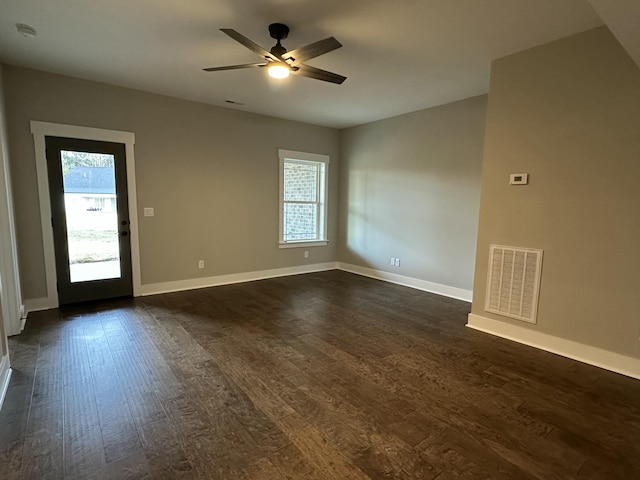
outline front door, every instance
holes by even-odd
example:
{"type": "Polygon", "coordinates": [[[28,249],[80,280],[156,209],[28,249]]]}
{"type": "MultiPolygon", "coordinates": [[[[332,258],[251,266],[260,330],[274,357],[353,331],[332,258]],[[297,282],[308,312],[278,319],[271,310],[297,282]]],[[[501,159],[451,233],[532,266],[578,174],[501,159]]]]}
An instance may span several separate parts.
{"type": "Polygon", "coordinates": [[[60,305],[79,302],[132,295],[132,274],[130,248],[125,144],[57,137],[46,137],[46,148],[59,301],[60,305]]]}

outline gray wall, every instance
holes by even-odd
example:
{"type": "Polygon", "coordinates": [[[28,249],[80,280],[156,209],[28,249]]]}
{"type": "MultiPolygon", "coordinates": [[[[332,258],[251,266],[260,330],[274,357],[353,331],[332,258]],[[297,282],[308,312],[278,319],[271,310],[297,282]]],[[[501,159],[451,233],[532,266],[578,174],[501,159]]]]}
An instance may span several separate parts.
{"type": "Polygon", "coordinates": [[[485,120],[486,96],[480,96],[445,105],[343,130],[341,134],[341,172],[339,246],[338,257],[339,261],[467,290],[472,289],[485,120]],[[389,266],[390,257],[400,257],[400,268],[389,266]]]}
{"type": "Polygon", "coordinates": [[[46,297],[45,272],[33,142],[29,121],[34,120],[133,132],[136,136],[135,152],[142,281],[143,285],[156,283],[333,261],[336,255],[339,131],[227,109],[11,66],[5,66],[5,88],[20,264],[24,299],[46,297]],[[330,155],[329,204],[329,246],[312,248],[308,259],[304,258],[301,249],[278,249],[278,148],[330,155]],[[155,217],[142,217],[143,207],[155,207],[155,217]],[[205,259],[206,269],[197,270],[198,259],[205,259]]]}
{"type": "Polygon", "coordinates": [[[637,291],[640,286],[640,187],[640,71],[606,28],[598,28],[495,61],[492,68],[487,120],[473,308],[473,313],[625,355],[640,357],[640,296],[637,291]],[[483,312],[489,243],[544,249],[544,255],[537,325],[531,325],[483,312]],[[509,187],[508,174],[521,172],[530,173],[530,186],[509,187]]]}

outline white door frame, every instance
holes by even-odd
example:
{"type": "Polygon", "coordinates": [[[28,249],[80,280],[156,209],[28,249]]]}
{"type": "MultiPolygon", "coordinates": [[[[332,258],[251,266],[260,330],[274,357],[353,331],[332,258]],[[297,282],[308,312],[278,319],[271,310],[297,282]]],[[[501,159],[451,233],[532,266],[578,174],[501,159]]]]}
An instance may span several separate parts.
{"type": "Polygon", "coordinates": [[[133,294],[139,297],[141,288],[140,258],[136,190],[134,150],[135,138],[134,133],[128,132],[35,121],[31,121],[31,132],[34,138],[37,177],[43,241],[47,291],[47,298],[37,299],[28,306],[28,310],[34,310],[55,308],[59,306],[58,300],[54,246],[51,219],[51,210],[46,153],[45,136],[52,136],[111,142],[125,144],[127,176],[127,188],[129,209],[133,294]]]}

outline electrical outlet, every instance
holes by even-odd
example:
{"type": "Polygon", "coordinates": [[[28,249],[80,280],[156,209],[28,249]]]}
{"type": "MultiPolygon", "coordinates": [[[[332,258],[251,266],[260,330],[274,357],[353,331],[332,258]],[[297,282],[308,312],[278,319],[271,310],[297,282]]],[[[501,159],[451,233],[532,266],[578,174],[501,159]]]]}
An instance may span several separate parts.
{"type": "Polygon", "coordinates": [[[400,266],[400,260],[401,259],[397,258],[395,260],[395,266],[398,267],[400,266]]]}
{"type": "Polygon", "coordinates": [[[310,251],[306,250],[304,252],[304,258],[309,258],[309,252],[310,251]]]}
{"type": "Polygon", "coordinates": [[[396,261],[395,257],[391,257],[390,260],[390,264],[391,266],[395,266],[395,261],[396,261]]]}
{"type": "Polygon", "coordinates": [[[205,267],[205,265],[204,260],[199,260],[198,263],[198,268],[200,269],[204,269],[205,267]]]}

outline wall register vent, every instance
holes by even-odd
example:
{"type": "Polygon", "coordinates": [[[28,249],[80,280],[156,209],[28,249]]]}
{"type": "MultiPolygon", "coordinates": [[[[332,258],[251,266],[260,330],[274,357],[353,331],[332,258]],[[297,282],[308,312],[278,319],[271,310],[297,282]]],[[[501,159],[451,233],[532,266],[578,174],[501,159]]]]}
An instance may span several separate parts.
{"type": "Polygon", "coordinates": [[[537,308],[542,258],[542,250],[490,245],[489,266],[485,311],[513,318],[531,323],[536,323],[537,308]]]}

